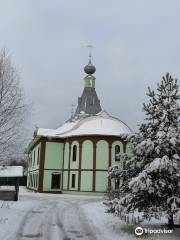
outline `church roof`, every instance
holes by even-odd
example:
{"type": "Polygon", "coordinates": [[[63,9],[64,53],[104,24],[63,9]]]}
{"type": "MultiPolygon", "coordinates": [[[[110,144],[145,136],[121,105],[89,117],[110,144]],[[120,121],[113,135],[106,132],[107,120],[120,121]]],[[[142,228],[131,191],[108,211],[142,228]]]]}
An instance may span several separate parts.
{"type": "Polygon", "coordinates": [[[39,128],[37,132],[37,136],[64,138],[74,136],[84,136],[91,135],[116,136],[120,136],[126,134],[131,134],[132,132],[130,128],[124,123],[120,120],[119,119],[112,116],[105,111],[101,111],[101,112],[95,115],[91,116],[87,116],[87,114],[82,115],[80,118],[75,118],[72,120],[67,122],[58,128],[56,129],[45,129],[39,128]]]}
{"type": "Polygon", "coordinates": [[[93,115],[98,113],[101,112],[102,109],[101,108],[100,101],[97,96],[95,89],[96,88],[86,87],[85,87],[83,91],[82,96],[78,98],[78,105],[74,116],[78,116],[81,112],[85,112],[84,113],[93,115]]]}

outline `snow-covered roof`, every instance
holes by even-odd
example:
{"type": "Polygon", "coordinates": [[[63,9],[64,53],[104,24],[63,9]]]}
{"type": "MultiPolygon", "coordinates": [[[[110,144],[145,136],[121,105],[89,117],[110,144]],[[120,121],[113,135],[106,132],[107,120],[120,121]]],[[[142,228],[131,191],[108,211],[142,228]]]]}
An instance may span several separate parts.
{"type": "Polygon", "coordinates": [[[23,175],[23,167],[21,166],[0,166],[0,177],[22,177],[23,175]]]}
{"type": "Polygon", "coordinates": [[[73,136],[95,135],[104,135],[119,136],[124,134],[128,134],[132,133],[131,129],[124,123],[120,120],[112,116],[105,111],[103,111],[99,113],[98,114],[89,116],[85,115],[67,122],[58,128],[56,129],[47,129],[39,128],[37,132],[37,136],[54,137],[59,138],[63,138],[73,136]]]}

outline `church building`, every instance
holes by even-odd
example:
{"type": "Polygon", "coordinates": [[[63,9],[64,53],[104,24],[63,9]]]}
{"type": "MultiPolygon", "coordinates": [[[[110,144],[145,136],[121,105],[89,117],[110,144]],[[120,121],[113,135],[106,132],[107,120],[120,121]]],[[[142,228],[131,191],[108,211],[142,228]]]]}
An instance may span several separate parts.
{"type": "Polygon", "coordinates": [[[45,192],[93,194],[104,193],[111,183],[108,182],[107,171],[110,166],[117,165],[121,166],[122,165],[117,154],[127,152],[127,143],[123,139],[123,135],[130,134],[131,132],[130,128],[123,122],[117,118],[112,116],[105,111],[103,111],[95,89],[95,83],[96,79],[93,75],[97,69],[92,65],[90,56],[88,65],[85,66],[84,70],[86,74],[84,81],[84,87],[82,95],[78,98],[78,102],[76,110],[73,116],[57,129],[47,129],[39,128],[35,131],[33,140],[30,143],[27,148],[27,152],[29,156],[27,186],[30,189],[40,192],[45,192]]]}

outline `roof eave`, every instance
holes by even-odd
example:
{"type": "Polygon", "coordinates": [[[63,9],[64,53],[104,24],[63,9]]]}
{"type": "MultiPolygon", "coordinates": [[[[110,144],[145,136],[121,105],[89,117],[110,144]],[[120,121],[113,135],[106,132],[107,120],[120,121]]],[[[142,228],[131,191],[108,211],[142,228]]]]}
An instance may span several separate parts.
{"type": "Polygon", "coordinates": [[[25,154],[28,154],[31,149],[34,145],[34,143],[35,145],[37,141],[42,137],[44,136],[37,136],[35,137],[34,137],[28,145],[26,149],[25,150],[25,154]]]}

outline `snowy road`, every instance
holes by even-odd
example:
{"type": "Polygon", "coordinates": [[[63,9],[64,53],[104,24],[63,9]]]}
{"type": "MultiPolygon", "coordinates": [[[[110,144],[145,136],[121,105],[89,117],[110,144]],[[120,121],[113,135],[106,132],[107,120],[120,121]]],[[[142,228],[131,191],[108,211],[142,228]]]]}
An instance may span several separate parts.
{"type": "Polygon", "coordinates": [[[15,239],[19,240],[22,239],[39,239],[48,240],[55,239],[69,240],[74,239],[93,240],[97,239],[81,208],[81,205],[90,202],[96,201],[98,200],[93,198],[87,199],[82,198],[84,197],[78,197],[76,200],[76,197],[63,196],[63,197],[55,195],[54,197],[45,194],[44,196],[39,196],[39,194],[35,194],[35,196],[21,196],[21,203],[29,201],[34,205],[25,213],[17,230],[15,239]]]}
{"type": "MultiPolygon", "coordinates": [[[[136,240],[134,233],[135,226],[129,226],[116,217],[110,214],[106,214],[102,202],[102,198],[98,197],[81,196],[61,194],[44,194],[29,192],[24,188],[21,188],[20,194],[20,198],[18,202],[4,202],[0,201],[0,240],[77,240],[136,240]]],[[[153,235],[144,236],[140,239],[153,240],[175,240],[179,239],[180,233],[180,229],[176,229],[172,235],[153,235]]]]}

